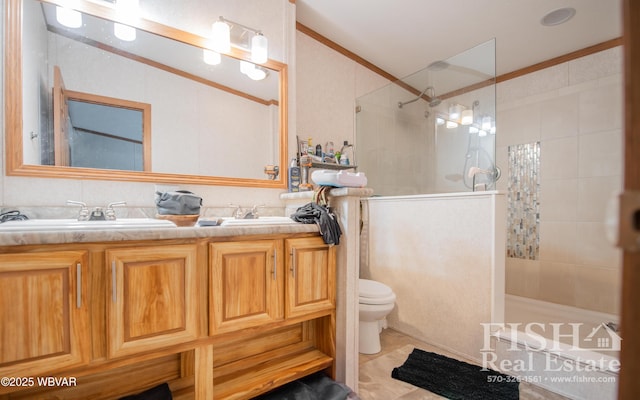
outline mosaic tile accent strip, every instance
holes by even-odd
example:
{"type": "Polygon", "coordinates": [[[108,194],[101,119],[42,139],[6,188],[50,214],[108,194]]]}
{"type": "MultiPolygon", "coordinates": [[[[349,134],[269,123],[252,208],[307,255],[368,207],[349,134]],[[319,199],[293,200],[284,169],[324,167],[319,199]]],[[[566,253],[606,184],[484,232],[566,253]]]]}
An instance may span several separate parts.
{"type": "Polygon", "coordinates": [[[507,218],[508,229],[507,234],[507,257],[534,260],[539,260],[539,226],[540,218],[539,209],[540,187],[539,180],[540,158],[540,142],[508,146],[508,186],[507,201],[508,205],[507,218]]]}

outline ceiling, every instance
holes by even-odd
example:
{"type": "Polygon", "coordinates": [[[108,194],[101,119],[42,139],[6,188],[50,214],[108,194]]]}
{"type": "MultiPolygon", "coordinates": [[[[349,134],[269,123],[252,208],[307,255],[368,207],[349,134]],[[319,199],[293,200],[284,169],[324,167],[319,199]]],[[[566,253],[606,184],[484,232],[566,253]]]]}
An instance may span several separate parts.
{"type": "Polygon", "coordinates": [[[296,0],[297,21],[396,77],[401,78],[423,69],[434,61],[446,59],[491,39],[496,38],[496,75],[500,75],[622,36],[622,0],[296,0]],[[576,15],[564,24],[553,26],[542,26],[539,20],[550,11],[563,7],[572,7],[576,9],[576,15]]]}

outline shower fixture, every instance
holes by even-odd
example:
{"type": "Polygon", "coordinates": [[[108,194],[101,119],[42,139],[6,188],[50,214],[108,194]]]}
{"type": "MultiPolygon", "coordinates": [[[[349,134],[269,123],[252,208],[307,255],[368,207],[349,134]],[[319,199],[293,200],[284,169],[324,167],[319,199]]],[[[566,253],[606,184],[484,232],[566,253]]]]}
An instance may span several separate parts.
{"type": "Polygon", "coordinates": [[[427,69],[431,71],[440,71],[448,68],[450,65],[448,62],[440,60],[433,62],[427,66],[427,69]]]}
{"type": "Polygon", "coordinates": [[[496,181],[501,177],[501,169],[495,165],[488,169],[482,169],[478,167],[473,167],[469,168],[468,172],[468,176],[472,181],[472,187],[471,185],[473,191],[480,190],[487,190],[490,186],[495,185],[496,181]],[[479,174],[486,175],[489,181],[488,184],[484,183],[476,184],[476,175],[479,174]]]}
{"type": "Polygon", "coordinates": [[[428,103],[430,107],[434,107],[438,106],[442,101],[435,96],[435,90],[433,86],[428,86],[415,98],[408,101],[402,102],[398,102],[398,108],[403,108],[404,105],[412,103],[418,100],[427,94],[428,103]]]}

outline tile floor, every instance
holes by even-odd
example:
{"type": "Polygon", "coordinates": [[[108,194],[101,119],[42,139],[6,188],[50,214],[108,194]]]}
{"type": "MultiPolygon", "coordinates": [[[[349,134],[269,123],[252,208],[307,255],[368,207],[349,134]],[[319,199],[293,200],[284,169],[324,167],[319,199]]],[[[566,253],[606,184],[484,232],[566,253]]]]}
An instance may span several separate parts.
{"type": "MultiPolygon", "coordinates": [[[[381,335],[382,352],[374,355],[368,355],[360,354],[359,359],[360,368],[359,377],[359,389],[358,394],[362,400],[422,400],[443,399],[445,398],[402,381],[391,378],[392,369],[403,364],[414,347],[427,351],[434,352],[469,363],[473,362],[421,341],[391,329],[385,329],[381,335]]],[[[564,397],[529,384],[520,383],[520,400],[569,400],[564,397]]]]}

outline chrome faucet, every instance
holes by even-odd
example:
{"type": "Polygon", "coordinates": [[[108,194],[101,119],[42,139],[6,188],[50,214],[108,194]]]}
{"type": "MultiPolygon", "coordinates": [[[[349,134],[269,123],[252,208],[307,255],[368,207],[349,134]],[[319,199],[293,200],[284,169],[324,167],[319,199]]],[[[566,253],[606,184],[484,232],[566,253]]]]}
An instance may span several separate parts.
{"type": "Polygon", "coordinates": [[[240,205],[236,205],[230,204],[230,206],[235,207],[235,212],[234,210],[233,217],[236,219],[258,219],[259,217],[258,208],[260,207],[264,207],[264,205],[254,205],[250,211],[244,211],[240,205]]]}
{"type": "Polygon", "coordinates": [[[109,220],[111,221],[116,220],[115,210],[112,208],[115,206],[125,205],[127,203],[124,201],[110,203],[107,205],[106,210],[101,207],[96,207],[90,211],[87,207],[86,203],[78,201],[68,200],[67,204],[82,206],[77,218],[78,221],[94,221],[109,220]]]}
{"type": "Polygon", "coordinates": [[[236,208],[234,212],[233,213],[233,217],[236,219],[242,219],[243,217],[243,211],[240,205],[237,205],[229,204],[229,206],[234,207],[236,208]]]}
{"type": "Polygon", "coordinates": [[[264,207],[264,205],[254,205],[251,210],[244,215],[243,219],[257,219],[259,218],[258,207],[264,207]]]}

